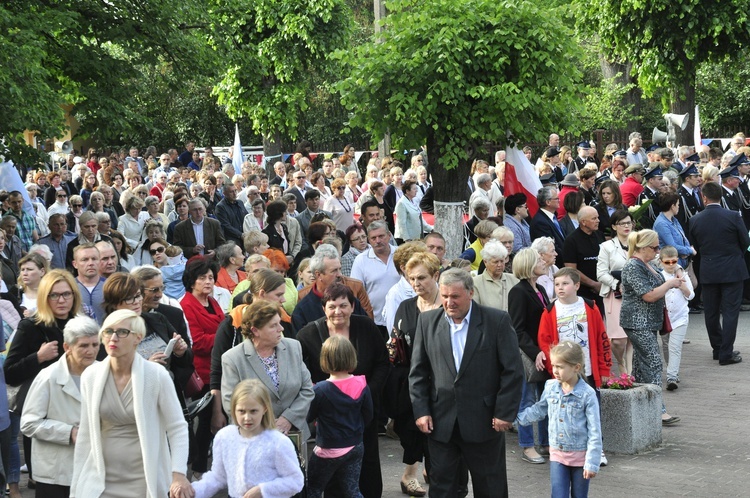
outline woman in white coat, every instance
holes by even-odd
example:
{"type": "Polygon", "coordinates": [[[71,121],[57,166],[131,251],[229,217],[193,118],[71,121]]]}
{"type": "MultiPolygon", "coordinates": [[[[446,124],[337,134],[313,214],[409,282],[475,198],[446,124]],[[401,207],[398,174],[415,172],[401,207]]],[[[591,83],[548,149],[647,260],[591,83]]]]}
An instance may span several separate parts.
{"type": "Polygon", "coordinates": [[[159,364],[143,359],[135,350],[147,331],[143,319],[132,310],[115,310],[104,321],[100,334],[108,357],[85,371],[81,379],[81,422],[76,444],[73,477],[70,496],[76,498],[123,497],[163,498],[169,494],[173,498],[192,498],[194,494],[186,476],[188,452],[188,429],[171,379],[166,369],[159,364]]]}
{"type": "Polygon", "coordinates": [[[21,419],[21,429],[24,435],[32,439],[31,459],[36,483],[36,498],[65,498],[69,496],[73,470],[74,447],[76,443],[81,411],[81,398],[78,379],[86,368],[93,364],[99,351],[99,325],[92,319],[80,314],[66,323],[63,333],[65,353],[59,360],[40,372],[29,389],[21,419]]]}
{"type": "Polygon", "coordinates": [[[634,225],[632,217],[626,210],[616,210],[610,217],[611,225],[616,236],[600,245],[600,250],[597,262],[597,279],[602,285],[599,293],[604,299],[606,330],[611,342],[612,352],[617,361],[620,373],[630,373],[632,363],[633,349],[629,339],[620,325],[620,313],[622,302],[621,285],[621,271],[628,259],[627,252],[627,239],[632,230],[634,225]]]}
{"type": "Polygon", "coordinates": [[[403,183],[402,188],[404,195],[397,203],[395,209],[396,218],[395,237],[398,241],[420,240],[424,233],[430,233],[434,227],[424,222],[421,211],[418,204],[414,202],[417,193],[418,187],[417,183],[413,181],[407,181],[403,183]]]}

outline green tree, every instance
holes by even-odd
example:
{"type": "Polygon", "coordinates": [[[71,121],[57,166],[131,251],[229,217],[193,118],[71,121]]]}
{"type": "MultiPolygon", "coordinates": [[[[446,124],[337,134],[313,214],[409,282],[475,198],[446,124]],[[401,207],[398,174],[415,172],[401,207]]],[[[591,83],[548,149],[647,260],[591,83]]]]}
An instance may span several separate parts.
{"type": "MultiPolygon", "coordinates": [[[[554,10],[541,7],[531,2],[499,2],[492,0],[436,0],[428,2],[413,0],[395,0],[387,3],[389,13],[379,42],[373,41],[354,50],[337,53],[339,60],[349,64],[349,75],[337,85],[346,107],[353,112],[351,124],[365,127],[379,140],[388,129],[395,139],[426,143],[436,200],[449,203],[463,200],[470,164],[485,142],[507,143],[506,132],[510,131],[518,141],[541,140],[552,131],[568,127],[571,113],[580,104],[575,95],[580,73],[572,62],[579,49],[554,10]]],[[[436,203],[438,229],[443,232],[460,230],[459,208],[436,203]]],[[[456,237],[445,237],[454,245],[452,253],[456,251],[456,237]]]]}
{"type": "Polygon", "coordinates": [[[78,137],[94,137],[104,143],[118,143],[123,136],[142,126],[143,114],[138,108],[126,105],[133,100],[127,80],[145,77],[138,68],[158,65],[165,61],[186,75],[190,66],[203,51],[199,42],[189,29],[184,29],[184,22],[194,19],[199,11],[197,0],[124,0],[114,3],[95,0],[66,0],[29,2],[9,0],[0,5],[0,64],[3,68],[0,81],[6,91],[0,94],[0,105],[4,118],[0,123],[0,136],[18,145],[25,129],[36,130],[42,139],[58,135],[64,126],[62,105],[72,105],[71,113],[80,123],[78,137]]]}
{"type": "Polygon", "coordinates": [[[700,64],[706,61],[716,61],[741,50],[750,40],[748,25],[749,0],[587,0],[577,2],[575,8],[581,12],[578,25],[580,30],[593,30],[598,34],[604,54],[613,59],[622,59],[632,62],[639,83],[648,97],[662,89],[664,109],[677,114],[691,113],[691,119],[686,131],[677,130],[677,143],[692,143],[694,118],[696,72],[700,64]]]}
{"type": "Polygon", "coordinates": [[[295,141],[298,134],[301,114],[309,109],[310,73],[323,71],[333,51],[345,47],[350,33],[350,10],[344,0],[211,0],[207,5],[207,17],[210,21],[210,28],[206,33],[209,44],[214,50],[217,63],[222,65],[223,74],[214,91],[219,103],[225,106],[231,118],[249,118],[255,132],[264,136],[264,151],[266,155],[278,154],[280,141],[285,134],[295,141]]]}

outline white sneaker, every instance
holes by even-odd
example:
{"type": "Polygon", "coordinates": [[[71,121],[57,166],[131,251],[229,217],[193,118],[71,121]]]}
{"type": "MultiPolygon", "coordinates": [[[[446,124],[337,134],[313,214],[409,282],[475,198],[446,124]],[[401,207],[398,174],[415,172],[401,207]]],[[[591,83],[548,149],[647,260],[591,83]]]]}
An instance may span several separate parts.
{"type": "Polygon", "coordinates": [[[24,465],[20,467],[20,472],[23,473],[28,473],[28,468],[26,464],[24,464],[24,465]]]}
{"type": "Polygon", "coordinates": [[[603,451],[601,454],[600,467],[604,467],[608,465],[608,461],[606,456],[605,455],[603,451]]]}

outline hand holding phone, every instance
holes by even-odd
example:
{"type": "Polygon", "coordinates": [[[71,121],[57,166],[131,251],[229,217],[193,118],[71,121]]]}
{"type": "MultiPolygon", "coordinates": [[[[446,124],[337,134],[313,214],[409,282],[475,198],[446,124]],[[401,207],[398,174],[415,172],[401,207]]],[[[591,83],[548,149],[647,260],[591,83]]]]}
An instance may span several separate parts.
{"type": "Polygon", "coordinates": [[[164,351],[164,354],[166,358],[170,357],[172,353],[177,340],[176,338],[172,338],[168,343],[164,351]]]}

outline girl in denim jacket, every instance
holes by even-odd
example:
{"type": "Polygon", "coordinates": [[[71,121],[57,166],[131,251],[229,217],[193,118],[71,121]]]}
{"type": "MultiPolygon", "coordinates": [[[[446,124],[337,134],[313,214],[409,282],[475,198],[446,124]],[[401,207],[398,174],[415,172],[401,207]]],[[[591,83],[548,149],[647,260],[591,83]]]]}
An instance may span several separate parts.
{"type": "Polygon", "coordinates": [[[547,381],[539,402],[528,408],[518,415],[516,422],[525,426],[549,416],[549,423],[551,498],[571,497],[583,498],[588,496],[589,480],[595,476],[599,470],[602,449],[601,430],[598,403],[594,389],[580,376],[584,365],[584,352],[580,346],[570,341],[564,341],[551,349],[550,354],[554,379],[547,381]]]}

